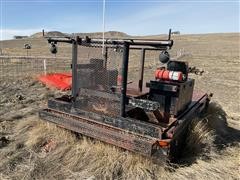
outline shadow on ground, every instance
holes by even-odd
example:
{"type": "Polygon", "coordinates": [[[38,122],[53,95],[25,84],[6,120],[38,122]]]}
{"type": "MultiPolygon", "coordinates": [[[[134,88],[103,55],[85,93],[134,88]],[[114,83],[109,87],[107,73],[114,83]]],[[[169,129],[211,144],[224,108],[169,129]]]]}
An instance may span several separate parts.
{"type": "Polygon", "coordinates": [[[202,118],[194,119],[190,126],[187,134],[186,141],[182,150],[181,157],[177,163],[181,165],[191,165],[196,162],[199,158],[207,160],[210,159],[213,153],[220,153],[228,147],[235,146],[239,146],[240,140],[240,130],[234,128],[229,125],[227,119],[229,118],[227,114],[219,104],[214,102],[210,104],[207,112],[202,118]]]}

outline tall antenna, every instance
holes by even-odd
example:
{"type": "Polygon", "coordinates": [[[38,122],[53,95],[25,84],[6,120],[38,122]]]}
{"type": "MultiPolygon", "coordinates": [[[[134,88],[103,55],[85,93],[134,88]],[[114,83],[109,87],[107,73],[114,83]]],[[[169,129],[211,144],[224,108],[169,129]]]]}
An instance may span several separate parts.
{"type": "Polygon", "coordinates": [[[105,0],[103,0],[103,19],[102,26],[103,30],[102,35],[102,53],[104,56],[104,47],[105,49],[104,45],[105,46],[104,42],[105,38],[105,4],[106,4],[105,0]]]}

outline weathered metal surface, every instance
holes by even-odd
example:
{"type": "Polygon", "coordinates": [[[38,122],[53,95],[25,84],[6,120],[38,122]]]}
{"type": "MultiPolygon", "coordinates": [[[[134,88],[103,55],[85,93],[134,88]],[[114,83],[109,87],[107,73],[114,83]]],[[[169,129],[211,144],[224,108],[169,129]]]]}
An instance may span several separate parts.
{"type": "Polygon", "coordinates": [[[148,111],[154,111],[160,108],[160,104],[157,102],[144,99],[138,99],[133,98],[129,99],[129,104],[132,106],[141,108],[148,111]]]}
{"type": "Polygon", "coordinates": [[[122,117],[126,117],[126,108],[127,96],[126,92],[127,94],[127,87],[128,75],[128,71],[129,55],[129,44],[128,42],[124,42],[123,51],[122,69],[121,77],[122,75],[121,90],[120,109],[120,114],[122,117]]]}
{"type": "Polygon", "coordinates": [[[169,118],[171,117],[169,116],[177,116],[186,109],[187,109],[192,100],[193,91],[194,85],[194,80],[192,79],[188,79],[187,81],[181,82],[158,81],[149,81],[151,82],[146,85],[151,88],[150,89],[149,96],[150,94],[150,99],[159,103],[160,104],[159,113],[162,117],[162,121],[159,117],[157,117],[160,123],[161,122],[171,123],[169,118]]]}
{"type": "Polygon", "coordinates": [[[82,109],[80,104],[78,107],[78,102],[76,102],[75,107],[76,108],[72,108],[71,103],[66,102],[62,101],[53,100],[49,100],[48,105],[49,108],[52,109],[59,111],[62,111],[66,113],[70,113],[76,115],[80,117],[84,117],[95,120],[96,121],[100,123],[104,123],[107,125],[109,125],[120,128],[137,133],[144,135],[146,135],[157,138],[161,138],[162,129],[160,127],[150,123],[136,120],[135,119],[118,117],[117,118],[113,117],[111,117],[101,114],[96,113],[89,111],[83,110],[83,107],[82,109]]]}
{"type": "Polygon", "coordinates": [[[118,93],[110,93],[109,91],[109,93],[102,91],[93,90],[85,88],[80,88],[79,93],[80,91],[81,96],[83,96],[98,97],[103,98],[114,101],[120,101],[120,94],[118,93]]]}
{"type": "MultiPolygon", "coordinates": [[[[167,50],[167,49],[172,47],[173,45],[173,40],[163,40],[145,39],[105,39],[104,42],[107,48],[110,44],[110,46],[122,45],[127,42],[128,43],[132,46],[143,46],[146,48],[150,48],[152,49],[159,48],[167,50]]],[[[78,45],[87,46],[91,46],[95,45],[102,46],[103,39],[95,39],[94,38],[90,39],[89,37],[83,38],[78,38],[75,40],[74,41],[73,37],[65,37],[66,39],[62,39],[63,37],[56,37],[50,38],[52,37],[45,37],[48,38],[49,43],[53,42],[56,43],[60,42],[64,43],[68,43],[72,44],[73,41],[77,43],[78,45]]]]}
{"type": "Polygon", "coordinates": [[[142,92],[143,86],[144,71],[145,58],[145,54],[146,50],[143,48],[141,51],[140,67],[139,72],[139,77],[138,88],[139,92],[142,92]]]}
{"type": "Polygon", "coordinates": [[[159,91],[170,92],[176,93],[178,90],[178,86],[176,85],[164,83],[160,83],[156,81],[149,81],[151,82],[146,84],[148,88],[149,87],[151,89],[159,91]]]}
{"type": "Polygon", "coordinates": [[[168,149],[173,152],[170,155],[171,159],[174,155],[178,154],[174,148],[182,143],[180,139],[183,133],[193,118],[195,116],[202,111],[206,104],[208,96],[203,93],[196,93],[193,98],[193,102],[188,109],[181,114],[170,126],[163,131],[159,131],[160,129],[159,125],[156,125],[145,122],[132,119],[119,117],[120,118],[112,118],[105,116],[98,115],[94,113],[89,112],[85,112],[79,109],[72,110],[71,103],[66,102],[62,102],[54,100],[49,102],[49,109],[42,110],[39,114],[42,119],[52,122],[60,126],[65,128],[99,140],[131,151],[145,155],[150,156],[157,152],[163,153],[169,152],[168,149]],[[168,132],[172,133],[173,140],[175,141],[171,142],[170,136],[163,139],[160,137],[168,132]],[[172,145],[167,146],[162,149],[159,144],[161,144],[163,140],[168,142],[172,145]],[[175,130],[171,132],[169,130],[175,128],[180,131],[175,130]],[[151,130],[157,130],[154,134],[151,130]],[[178,137],[177,139],[174,137],[178,137]]]}
{"type": "MultiPolygon", "coordinates": [[[[77,68],[78,52],[78,46],[75,40],[74,42],[73,40],[72,45],[72,96],[74,100],[76,99],[78,92],[78,88],[77,81],[78,83],[77,68]]],[[[76,40],[78,39],[77,37],[76,40]]]]}
{"type": "Polygon", "coordinates": [[[102,123],[95,121],[91,119],[84,118],[74,115],[57,111],[50,109],[45,109],[39,113],[40,118],[47,120],[65,128],[85,135],[105,142],[111,144],[118,146],[125,149],[146,155],[152,156],[152,146],[156,143],[158,139],[149,136],[145,136],[122,129],[118,128],[102,123]]]}

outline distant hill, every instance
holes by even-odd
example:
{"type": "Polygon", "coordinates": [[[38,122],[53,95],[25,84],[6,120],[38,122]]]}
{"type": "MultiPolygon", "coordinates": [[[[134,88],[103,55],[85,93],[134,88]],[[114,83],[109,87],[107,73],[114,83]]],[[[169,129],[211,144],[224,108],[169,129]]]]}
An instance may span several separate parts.
{"type": "MultiPolygon", "coordinates": [[[[54,36],[52,37],[60,36],[61,37],[62,35],[63,37],[68,35],[67,34],[57,31],[48,31],[50,32],[45,32],[45,36],[54,36]]],[[[43,37],[42,32],[37,32],[39,33],[36,33],[30,36],[30,38],[39,38],[43,37]]]]}
{"type": "MultiPolygon", "coordinates": [[[[85,37],[87,36],[93,38],[101,38],[102,36],[102,32],[83,33],[74,33],[70,34],[64,33],[57,31],[48,31],[50,32],[45,32],[45,36],[49,36],[56,37],[56,36],[60,37],[63,36],[61,37],[68,36],[76,36],[85,37]]],[[[119,37],[123,38],[121,37],[129,37],[129,35],[125,33],[116,31],[109,31],[105,32],[105,38],[110,38],[111,36],[111,38],[115,37],[115,38],[119,37]]],[[[42,32],[37,32],[39,33],[36,33],[30,36],[30,38],[41,38],[42,36],[42,32]]]]}
{"type": "MultiPolygon", "coordinates": [[[[107,31],[106,33],[105,31],[105,36],[106,38],[121,37],[121,38],[123,37],[127,37],[131,36],[127,34],[122,32],[116,31],[107,31]]],[[[102,32],[93,32],[91,33],[73,33],[73,35],[76,35],[82,37],[89,36],[87,37],[97,38],[101,38],[102,36],[102,32]]]]}

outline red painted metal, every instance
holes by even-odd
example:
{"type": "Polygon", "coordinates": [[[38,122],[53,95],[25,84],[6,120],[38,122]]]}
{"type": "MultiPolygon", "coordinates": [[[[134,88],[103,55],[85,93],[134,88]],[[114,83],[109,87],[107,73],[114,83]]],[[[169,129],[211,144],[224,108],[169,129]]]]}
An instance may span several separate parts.
{"type": "Polygon", "coordinates": [[[159,69],[161,70],[156,70],[155,73],[155,77],[156,79],[167,80],[172,80],[181,81],[183,78],[183,74],[182,72],[174,71],[163,70],[159,69]]]}

